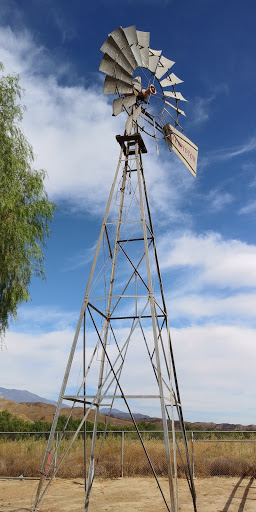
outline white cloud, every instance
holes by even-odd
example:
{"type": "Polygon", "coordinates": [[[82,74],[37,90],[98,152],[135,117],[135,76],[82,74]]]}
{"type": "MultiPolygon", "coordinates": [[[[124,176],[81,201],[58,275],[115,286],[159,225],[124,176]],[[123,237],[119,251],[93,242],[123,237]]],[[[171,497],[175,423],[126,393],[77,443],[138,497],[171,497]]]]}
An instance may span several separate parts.
{"type": "Polygon", "coordinates": [[[171,318],[176,320],[181,317],[194,322],[202,322],[203,319],[208,318],[214,318],[217,324],[219,319],[227,318],[234,323],[242,324],[249,321],[255,324],[256,298],[256,293],[240,293],[223,297],[209,293],[199,294],[187,292],[186,293],[183,288],[183,293],[168,294],[168,309],[171,313],[172,317],[171,318]]]}
{"type": "Polygon", "coordinates": [[[51,77],[43,80],[36,78],[30,79],[30,83],[26,86],[28,113],[24,119],[24,128],[26,133],[31,141],[37,156],[37,165],[47,169],[49,177],[47,185],[50,195],[55,199],[64,199],[71,203],[79,204],[80,209],[91,210],[97,209],[105,201],[114,173],[119,152],[115,139],[115,128],[111,115],[111,107],[107,103],[104,97],[98,91],[81,87],[63,87],[57,84],[56,80],[51,77]]]}
{"type": "MultiPolygon", "coordinates": [[[[37,47],[29,32],[13,33],[10,28],[0,28],[1,57],[7,72],[20,72],[21,83],[26,91],[24,101],[27,107],[23,122],[24,132],[32,144],[36,157],[35,167],[45,168],[48,172],[47,189],[53,200],[66,200],[72,209],[82,209],[94,213],[103,212],[118,160],[120,148],[115,139],[115,135],[123,132],[125,117],[121,115],[116,118],[112,118],[112,107],[107,97],[103,95],[101,75],[95,75],[94,85],[63,85],[63,75],[66,79],[70,71],[67,64],[54,61],[43,47],[37,47]]],[[[151,138],[144,137],[150,153],[145,156],[144,163],[147,170],[147,180],[152,210],[157,209],[164,219],[168,210],[168,217],[178,218],[182,215],[180,210],[184,200],[194,186],[193,179],[178,161],[168,153],[165,144],[162,148],[161,157],[157,157],[151,138]]]]}
{"type": "Polygon", "coordinates": [[[61,331],[72,328],[78,317],[78,311],[63,311],[56,307],[49,307],[48,305],[42,306],[33,306],[28,303],[26,303],[19,308],[18,319],[17,323],[13,321],[12,329],[15,331],[22,332],[41,333],[42,331],[49,332],[52,330],[61,331]]]}
{"type": "MultiPolygon", "coordinates": [[[[245,155],[252,152],[256,151],[256,136],[254,136],[239,146],[237,145],[233,147],[220,149],[213,152],[208,152],[207,156],[202,156],[199,161],[199,165],[200,169],[203,169],[214,162],[218,162],[231,160],[242,155],[245,155]]],[[[244,169],[244,163],[243,166],[244,169]]]]}
{"type": "Polygon", "coordinates": [[[26,389],[42,396],[49,397],[53,396],[56,391],[60,389],[62,379],[64,374],[68,351],[71,345],[72,335],[72,331],[65,330],[63,331],[53,331],[48,333],[36,334],[31,334],[27,332],[16,333],[9,331],[6,336],[7,351],[3,350],[1,354],[1,382],[2,387],[21,389],[26,389]]]}
{"type": "MultiPolygon", "coordinates": [[[[255,247],[233,240],[224,240],[218,235],[213,233],[200,237],[189,233],[184,236],[175,238],[171,247],[161,245],[161,258],[165,247],[165,268],[174,268],[182,266],[193,271],[178,293],[167,293],[167,303],[171,322],[182,317],[193,323],[189,327],[171,328],[176,364],[181,391],[184,414],[186,421],[205,420],[249,424],[254,422],[254,365],[256,345],[255,341],[256,329],[252,327],[255,322],[256,295],[253,290],[249,292],[238,291],[234,296],[230,291],[219,297],[211,291],[211,285],[239,289],[243,286],[254,286],[256,282],[254,272],[247,274],[250,262],[255,266],[255,247]],[[203,286],[209,288],[207,294],[199,290],[203,286]],[[195,265],[198,271],[195,276],[195,265]],[[239,393],[239,401],[239,408],[237,402],[239,393]]],[[[8,332],[6,340],[8,352],[3,351],[0,363],[3,387],[26,388],[42,396],[56,398],[65,369],[66,362],[73,338],[73,331],[69,326],[64,324],[65,312],[49,310],[45,321],[50,328],[48,333],[41,333],[36,323],[38,316],[45,318],[44,312],[32,309],[23,316],[23,333],[8,332]],[[34,323],[38,330],[33,333],[31,329],[34,323]]],[[[122,377],[122,384],[127,393],[145,392],[156,393],[154,378],[145,364],[146,354],[141,335],[134,338],[127,356],[125,370],[122,377]]],[[[78,348],[71,377],[75,389],[81,379],[81,349],[78,348]]],[[[159,409],[153,404],[132,402],[132,409],[159,416],[159,409]]],[[[94,365],[95,372],[90,380],[90,385],[95,387],[100,356],[100,351],[94,365]]],[[[123,340],[127,334],[125,329],[118,329],[116,333],[118,341],[123,340]]],[[[108,349],[113,356],[114,350],[108,344],[108,349]]],[[[95,336],[90,343],[89,354],[91,354],[91,346],[95,336]]],[[[42,322],[41,329],[46,326],[42,322]]]]}
{"type": "Polygon", "coordinates": [[[192,233],[187,233],[174,239],[168,235],[159,243],[161,268],[166,270],[175,267],[189,267],[194,268],[192,285],[198,289],[204,285],[210,285],[222,288],[228,287],[232,288],[247,287],[252,287],[256,285],[256,246],[252,245],[236,240],[226,240],[216,233],[207,233],[203,235],[195,235],[192,233]]]}
{"type": "MultiPolygon", "coordinates": [[[[243,168],[241,169],[247,173],[251,173],[255,174],[256,165],[255,162],[251,161],[246,161],[248,162],[244,162],[241,167],[243,168]]],[[[253,182],[252,185],[253,187],[253,182]]]]}
{"type": "Polygon", "coordinates": [[[70,18],[65,17],[62,8],[57,5],[56,3],[51,3],[53,4],[48,4],[48,6],[47,7],[50,13],[51,19],[55,21],[56,26],[60,32],[62,39],[62,43],[73,40],[77,37],[77,31],[74,24],[70,18]]]}
{"type": "Polygon", "coordinates": [[[229,89],[227,84],[223,83],[224,84],[219,84],[212,87],[209,96],[205,97],[198,97],[194,98],[193,103],[191,118],[192,119],[191,124],[195,125],[199,125],[204,123],[208,120],[210,116],[211,104],[216,98],[218,94],[228,94],[229,89]]]}
{"type": "Polygon", "coordinates": [[[225,208],[228,205],[233,201],[233,196],[228,192],[223,192],[217,189],[212,189],[209,193],[207,197],[208,209],[213,212],[218,212],[225,208]]]}
{"type": "Polygon", "coordinates": [[[68,259],[67,259],[66,263],[63,268],[62,271],[67,272],[65,271],[75,270],[82,267],[87,265],[87,264],[92,262],[94,255],[96,247],[96,242],[93,246],[85,248],[82,252],[80,252],[68,259]]]}
{"type": "Polygon", "coordinates": [[[189,417],[194,420],[198,418],[210,421],[233,422],[240,422],[244,424],[255,423],[255,395],[254,391],[255,385],[254,361],[256,356],[255,329],[235,327],[237,326],[208,324],[204,326],[191,327],[180,329],[172,329],[176,362],[181,385],[183,408],[185,412],[185,418],[189,417]]]}
{"type": "Polygon", "coordinates": [[[194,99],[193,115],[193,119],[192,124],[197,125],[201,124],[209,120],[209,109],[210,105],[214,99],[215,97],[214,95],[210,95],[210,96],[206,98],[202,98],[198,97],[194,99]]]}
{"type": "Polygon", "coordinates": [[[47,190],[52,198],[66,200],[72,204],[76,204],[82,209],[91,210],[95,209],[105,201],[114,173],[119,153],[119,149],[115,139],[115,133],[120,131],[122,122],[119,118],[114,121],[112,117],[111,106],[103,95],[99,83],[94,86],[65,86],[60,84],[60,79],[67,66],[54,62],[44,48],[40,48],[36,45],[27,31],[15,34],[9,29],[0,28],[0,37],[1,57],[5,65],[5,72],[16,72],[20,74],[22,87],[26,90],[24,100],[27,110],[24,116],[23,127],[26,135],[33,146],[36,158],[35,166],[44,168],[48,171],[47,190]]]}
{"type": "Polygon", "coordinates": [[[249,202],[239,210],[239,213],[242,214],[248,214],[256,212],[256,200],[253,200],[249,202]]]}
{"type": "MultiPolygon", "coordinates": [[[[228,422],[255,423],[254,364],[256,354],[255,329],[244,328],[225,324],[220,325],[209,324],[205,325],[171,330],[172,338],[185,419],[189,421],[203,420],[228,422]]],[[[1,370],[1,386],[9,388],[27,389],[39,395],[56,398],[64,374],[67,358],[74,333],[68,329],[63,331],[53,331],[36,337],[30,334],[8,332],[7,337],[8,351],[2,352],[0,364],[1,370]]],[[[122,380],[126,392],[135,393],[140,389],[142,393],[146,387],[148,392],[156,393],[155,378],[151,376],[151,388],[146,385],[150,378],[149,369],[145,365],[145,348],[141,339],[136,345],[136,350],[131,348],[122,380]]],[[[74,371],[71,381],[76,388],[81,377],[81,354],[79,350],[74,360],[74,371]]],[[[149,407],[151,415],[159,412],[151,402],[150,406],[133,403],[133,410],[149,407]]],[[[95,369],[99,369],[99,357],[95,369]]],[[[97,382],[96,373],[93,382],[97,382]]]]}
{"type": "Polygon", "coordinates": [[[216,159],[221,160],[228,160],[240,155],[249,153],[256,150],[256,137],[254,136],[247,141],[241,145],[235,148],[225,149],[216,154],[216,159]]]}

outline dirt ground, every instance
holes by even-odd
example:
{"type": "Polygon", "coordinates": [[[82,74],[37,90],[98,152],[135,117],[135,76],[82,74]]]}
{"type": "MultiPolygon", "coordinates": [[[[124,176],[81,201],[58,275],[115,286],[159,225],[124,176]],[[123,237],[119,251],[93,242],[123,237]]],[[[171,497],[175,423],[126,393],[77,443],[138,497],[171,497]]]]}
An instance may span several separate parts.
{"type": "MultiPolygon", "coordinates": [[[[166,509],[161,496],[154,480],[150,478],[120,478],[111,480],[95,480],[91,494],[90,508],[91,512],[119,512],[123,510],[127,512],[164,512],[166,509]]],[[[234,477],[225,478],[221,477],[214,477],[206,479],[196,479],[195,483],[197,495],[197,504],[198,512],[256,512],[256,481],[249,477],[242,478],[234,477]]],[[[81,479],[70,480],[56,479],[51,485],[48,494],[39,508],[40,512],[82,512],[84,504],[84,487],[81,479]]],[[[2,480],[0,482],[0,512],[20,512],[31,511],[38,481],[32,480],[2,480]]],[[[192,500],[185,480],[179,480],[179,512],[193,512],[192,500]]],[[[167,496],[167,480],[162,478],[161,483],[167,496]]]]}

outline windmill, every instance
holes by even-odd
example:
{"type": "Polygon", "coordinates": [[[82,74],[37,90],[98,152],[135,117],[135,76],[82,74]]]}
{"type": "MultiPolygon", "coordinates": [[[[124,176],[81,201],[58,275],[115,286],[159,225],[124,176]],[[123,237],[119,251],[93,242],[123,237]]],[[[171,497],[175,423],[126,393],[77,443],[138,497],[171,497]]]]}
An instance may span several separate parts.
{"type": "MultiPolygon", "coordinates": [[[[111,33],[101,49],[104,54],[99,69],[106,74],[103,92],[115,96],[113,102],[113,116],[127,112],[124,134],[115,136],[121,147],[118,162],[97,244],[78,322],[69,356],[56,411],[41,468],[41,476],[36,495],[33,511],[37,510],[52,480],[62,466],[71,447],[80,432],[84,432],[85,470],[85,512],[89,509],[91,491],[101,452],[96,453],[97,435],[100,407],[108,406],[109,416],[116,402],[123,404],[129,413],[150,468],[163,499],[163,507],[170,512],[178,512],[178,465],[182,467],[187,478],[195,512],[196,508],[196,498],[171,339],[166,305],[143,166],[143,155],[147,151],[141,132],[150,135],[155,141],[157,152],[160,139],[164,139],[170,151],[174,151],[195,178],[198,149],[185,135],[178,118],[185,115],[178,102],[187,101],[174,87],[183,81],[170,71],[175,62],[163,57],[162,52],[149,47],[149,33],[136,30],[135,26],[124,28],[120,27],[111,33]],[[169,486],[168,496],[163,491],[158,472],[151,458],[132,412],[136,402],[146,404],[158,403],[162,422],[166,467],[169,486]],[[57,422],[61,411],[63,400],[71,402],[70,417],[75,405],[82,404],[84,413],[77,430],[73,435],[68,446],[56,461],[56,455],[62,439],[62,434],[53,450],[57,422]],[[69,394],[71,369],[76,369],[76,353],[82,361],[82,374],[75,392],[69,394]],[[94,425],[90,443],[90,454],[88,468],[86,462],[87,443],[86,420],[93,409],[94,425]],[[176,438],[174,418],[179,420],[181,440],[176,438]]],[[[107,431],[107,424],[102,437],[103,442],[107,431]]]]}

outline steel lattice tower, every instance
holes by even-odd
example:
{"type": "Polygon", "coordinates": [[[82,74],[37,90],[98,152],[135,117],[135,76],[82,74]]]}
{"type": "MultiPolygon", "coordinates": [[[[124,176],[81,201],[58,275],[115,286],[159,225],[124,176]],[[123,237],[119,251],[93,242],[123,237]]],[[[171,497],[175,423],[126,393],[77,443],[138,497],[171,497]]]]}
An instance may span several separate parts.
{"type": "MultiPolygon", "coordinates": [[[[80,431],[84,432],[85,500],[85,512],[89,509],[91,491],[102,447],[97,448],[97,431],[100,407],[108,406],[110,415],[114,405],[121,402],[129,413],[155,480],[163,499],[163,505],[169,512],[178,512],[178,467],[182,467],[187,479],[196,512],[196,498],[173,352],[163,287],[149,203],[142,157],[147,152],[137,121],[136,105],[130,105],[130,112],[124,135],[116,136],[121,150],[97,244],[78,322],[69,356],[56,411],[41,468],[41,475],[33,510],[37,510],[52,480],[56,476],[80,431]],[[163,491],[157,470],[146,447],[132,412],[136,402],[158,407],[161,415],[169,489],[168,497],[163,491]],[[55,444],[56,427],[64,399],[71,403],[70,418],[75,405],[82,404],[84,413],[77,431],[73,435],[64,453],[56,460],[56,455],[63,438],[63,433],[55,444]],[[78,355],[82,362],[83,374],[74,393],[70,393],[70,377],[78,355]],[[94,425],[91,439],[86,431],[86,421],[91,411],[94,411],[94,425]],[[177,438],[174,420],[178,420],[180,433],[177,438]],[[85,460],[89,449],[90,453],[88,468],[85,460]]],[[[169,126],[162,131],[169,146],[176,143],[172,136],[178,131],[169,126]]],[[[127,102],[127,96],[120,96],[121,101],[127,102]]],[[[107,424],[101,440],[106,436],[107,424]]],[[[140,114],[143,109],[140,103],[140,114]]]]}

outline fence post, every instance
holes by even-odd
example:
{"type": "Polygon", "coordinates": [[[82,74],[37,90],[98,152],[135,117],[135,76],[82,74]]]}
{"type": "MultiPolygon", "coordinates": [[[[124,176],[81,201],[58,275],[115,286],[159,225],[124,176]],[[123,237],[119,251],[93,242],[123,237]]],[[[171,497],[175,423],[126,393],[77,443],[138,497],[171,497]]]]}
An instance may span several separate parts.
{"type": "Polygon", "coordinates": [[[54,462],[54,473],[55,473],[57,465],[57,454],[58,438],[58,431],[56,431],[56,436],[55,447],[54,462]]]}
{"type": "Polygon", "coordinates": [[[194,433],[195,432],[191,431],[191,435],[192,451],[192,475],[193,479],[195,478],[194,463],[194,433]]]}
{"type": "Polygon", "coordinates": [[[122,436],[121,451],[121,476],[123,479],[123,467],[124,451],[124,431],[122,431],[122,436]]]}

